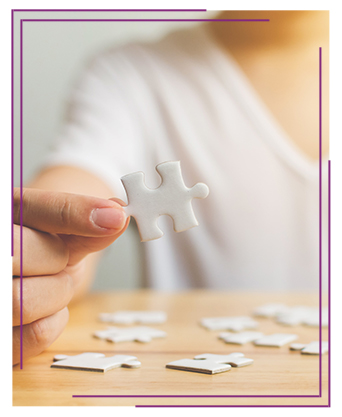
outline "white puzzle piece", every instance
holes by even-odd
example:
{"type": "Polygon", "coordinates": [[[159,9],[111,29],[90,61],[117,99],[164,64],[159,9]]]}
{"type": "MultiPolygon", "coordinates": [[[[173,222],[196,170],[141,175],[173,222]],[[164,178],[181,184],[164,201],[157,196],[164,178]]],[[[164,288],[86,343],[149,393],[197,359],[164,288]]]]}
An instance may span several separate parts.
{"type": "MultiPolygon", "coordinates": [[[[260,306],[253,311],[253,315],[255,316],[271,318],[275,318],[278,323],[289,326],[304,325],[316,327],[320,326],[319,319],[319,308],[303,306],[293,306],[293,307],[278,303],[271,303],[260,306]]],[[[322,310],[321,319],[321,323],[322,327],[328,327],[328,308],[325,306],[322,310]]]]}
{"type": "MultiPolygon", "coordinates": [[[[280,324],[289,326],[304,325],[318,327],[319,325],[319,308],[302,306],[295,306],[293,307],[289,307],[283,311],[278,313],[276,317],[276,321],[280,324]]],[[[328,310],[326,307],[322,309],[322,327],[328,327],[328,310]]]]}
{"type": "Polygon", "coordinates": [[[261,337],[261,338],[254,341],[254,344],[258,346],[280,347],[297,339],[298,336],[294,334],[290,334],[274,333],[276,334],[266,335],[261,337]]]}
{"type": "Polygon", "coordinates": [[[227,364],[218,364],[217,362],[208,360],[183,359],[182,359],[175,361],[171,362],[166,365],[166,368],[179,370],[196,372],[208,374],[215,374],[225,372],[231,370],[231,365],[227,364]]]}
{"type": "Polygon", "coordinates": [[[289,307],[285,310],[284,311],[277,314],[276,321],[281,324],[292,326],[298,325],[302,324],[303,320],[304,320],[315,314],[315,308],[313,308],[302,306],[296,306],[292,307],[289,307]]]}
{"type": "Polygon", "coordinates": [[[246,331],[244,332],[236,333],[224,332],[220,333],[218,337],[218,338],[222,340],[226,343],[233,344],[238,344],[242,345],[246,343],[254,341],[262,337],[264,333],[252,331],[246,331]]]}
{"type": "Polygon", "coordinates": [[[148,188],[145,183],[145,174],[142,172],[137,172],[123,176],[121,180],[126,191],[128,199],[128,205],[125,209],[127,215],[135,218],[140,233],[141,241],[148,241],[160,238],[164,235],[157,223],[158,217],[162,215],[168,215],[173,219],[174,231],[181,232],[198,225],[198,223],[193,211],[191,202],[193,198],[203,199],[207,197],[209,193],[209,187],[202,183],[198,183],[191,188],[186,187],[183,180],[179,161],[171,161],[158,164],[156,169],[162,180],[161,185],[155,189],[148,188]]]}
{"type": "Polygon", "coordinates": [[[256,308],[253,312],[253,315],[259,317],[271,318],[274,317],[287,309],[286,305],[279,303],[269,303],[256,308]]]}
{"type": "MultiPolygon", "coordinates": [[[[308,344],[296,343],[291,344],[289,348],[290,350],[299,351],[303,354],[314,355],[318,355],[320,354],[319,349],[319,341],[315,341],[308,344]]],[[[329,349],[327,341],[322,341],[321,344],[321,352],[322,354],[327,353],[329,349]]]]}
{"type": "MultiPolygon", "coordinates": [[[[308,326],[315,327],[319,327],[320,323],[319,313],[319,309],[315,309],[315,311],[310,314],[306,317],[303,320],[302,324],[308,326]]],[[[322,308],[321,321],[321,326],[324,327],[328,327],[329,319],[328,313],[328,309],[329,308],[326,307],[322,308]]]]}
{"type": "Polygon", "coordinates": [[[57,368],[79,370],[83,371],[104,372],[118,367],[137,368],[141,366],[141,364],[136,357],[132,356],[124,355],[116,355],[109,357],[105,357],[105,354],[88,352],[73,356],[61,355],[57,355],[53,358],[55,362],[51,365],[51,368],[57,368]]]}
{"type": "Polygon", "coordinates": [[[257,327],[258,323],[250,317],[241,316],[239,317],[225,317],[203,318],[199,323],[204,327],[210,330],[228,330],[237,332],[242,331],[246,329],[253,329],[257,327]]]}
{"type": "Polygon", "coordinates": [[[252,359],[245,358],[242,353],[232,353],[228,355],[204,354],[198,355],[193,359],[183,359],[171,362],[166,365],[166,368],[179,370],[190,371],[209,374],[215,374],[223,372],[230,370],[232,366],[235,367],[240,367],[249,365],[253,363],[252,359]]]}
{"type": "Polygon", "coordinates": [[[148,327],[144,326],[138,326],[140,327],[123,328],[113,327],[109,327],[105,330],[100,331],[96,331],[93,335],[94,337],[116,343],[119,342],[125,342],[134,341],[144,343],[150,342],[153,338],[161,338],[166,337],[166,332],[148,327]]]}
{"type": "Polygon", "coordinates": [[[165,312],[161,311],[120,311],[113,313],[101,313],[99,316],[99,320],[103,322],[128,325],[131,324],[160,324],[166,322],[167,316],[165,312]]]}
{"type": "Polygon", "coordinates": [[[198,355],[193,359],[200,360],[209,360],[214,361],[218,363],[227,363],[231,365],[233,367],[241,367],[245,366],[250,365],[255,361],[251,360],[253,359],[245,358],[243,353],[237,352],[235,352],[227,355],[209,354],[204,354],[198,355]]]}

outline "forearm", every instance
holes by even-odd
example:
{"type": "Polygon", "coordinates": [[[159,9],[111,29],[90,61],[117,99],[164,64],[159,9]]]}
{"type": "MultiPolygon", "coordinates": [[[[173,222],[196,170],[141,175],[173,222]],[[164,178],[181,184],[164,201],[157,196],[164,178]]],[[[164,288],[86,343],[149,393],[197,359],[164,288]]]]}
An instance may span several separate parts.
{"type": "Polygon", "coordinates": [[[86,195],[103,198],[110,198],[114,196],[114,191],[107,186],[102,180],[91,173],[80,168],[69,166],[57,166],[55,167],[49,168],[42,171],[31,181],[25,186],[32,188],[36,188],[59,192],[66,192],[86,195]]]}

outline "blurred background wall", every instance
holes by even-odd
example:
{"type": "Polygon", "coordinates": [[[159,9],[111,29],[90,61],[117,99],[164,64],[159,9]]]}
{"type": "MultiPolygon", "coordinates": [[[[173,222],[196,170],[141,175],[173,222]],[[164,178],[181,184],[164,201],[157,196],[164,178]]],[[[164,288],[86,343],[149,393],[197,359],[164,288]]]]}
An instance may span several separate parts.
{"type": "MultiPolygon", "coordinates": [[[[109,47],[139,40],[152,41],[161,37],[170,31],[198,24],[194,22],[54,22],[31,21],[23,23],[23,180],[26,184],[39,170],[51,143],[61,126],[65,115],[65,106],[70,89],[88,59],[100,51],[109,47]]],[[[93,287],[94,291],[109,288],[129,289],[141,286],[143,281],[142,272],[142,247],[134,223],[127,232],[105,252],[93,287]]],[[[19,33],[19,19],[163,19],[196,19],[213,17],[216,12],[175,12],[163,13],[121,12],[23,12],[16,15],[15,34],[19,33]]],[[[19,86],[20,50],[19,37],[15,35],[15,98],[19,98],[19,86]]],[[[19,129],[15,129],[15,153],[14,186],[20,186],[19,154],[19,129]]],[[[19,120],[19,100],[15,100],[15,121],[19,120]]]]}

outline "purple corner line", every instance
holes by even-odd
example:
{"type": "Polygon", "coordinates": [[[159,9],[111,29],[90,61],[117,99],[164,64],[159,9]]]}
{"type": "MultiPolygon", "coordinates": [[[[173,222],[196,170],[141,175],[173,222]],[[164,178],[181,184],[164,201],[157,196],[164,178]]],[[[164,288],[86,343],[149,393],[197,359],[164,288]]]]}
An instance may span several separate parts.
{"type": "MultiPolygon", "coordinates": [[[[23,9],[12,9],[12,38],[11,43],[12,53],[11,51],[12,59],[12,141],[11,158],[12,162],[11,179],[11,183],[12,195],[11,199],[12,203],[12,219],[11,242],[11,257],[14,253],[13,216],[13,198],[14,176],[14,60],[14,13],[17,12],[102,12],[157,12],[161,11],[166,12],[206,12],[206,9],[101,9],[23,9]]],[[[22,22],[136,22],[175,22],[179,21],[188,22],[207,22],[211,21],[226,22],[268,22],[270,19],[20,19],[20,25],[22,31],[22,22]]]]}
{"type": "MultiPolygon", "coordinates": [[[[26,21],[42,21],[46,22],[65,21],[72,21],[76,22],[87,21],[114,21],[118,22],[123,21],[144,21],[148,22],[157,21],[182,21],[186,22],[195,21],[268,21],[268,19],[241,19],[237,20],[231,19],[20,19],[20,369],[23,369],[23,282],[23,253],[22,249],[23,245],[23,209],[22,205],[23,189],[23,23],[26,21]]],[[[12,136],[11,156],[12,160],[11,181],[11,190],[12,194],[11,198],[12,212],[11,251],[13,257],[14,238],[13,227],[13,208],[14,162],[14,60],[14,12],[23,11],[44,11],[43,9],[39,10],[12,9],[12,27],[11,42],[12,54],[11,58],[12,62],[12,112],[11,118],[12,128],[11,136],[12,136]]],[[[163,10],[166,11],[177,11],[175,9],[163,10]]],[[[53,9],[45,11],[63,11],[53,9]]],[[[140,11],[153,11],[141,9],[140,11]]],[[[85,9],[81,11],[91,11],[85,9]]],[[[197,11],[207,11],[199,9],[197,11]]],[[[195,11],[189,9],[187,11],[195,11]]]]}
{"type": "Polygon", "coordinates": [[[109,395],[72,395],[72,398],[319,398],[319,395],[113,395],[107,394],[109,395]]]}
{"type": "Polygon", "coordinates": [[[280,408],[278,407],[285,408],[322,408],[330,407],[327,405],[135,405],[136,408],[193,408],[257,408],[280,408]]]}
{"type": "Polygon", "coordinates": [[[23,369],[23,23],[24,22],[20,21],[20,369],[23,369]]]}
{"type": "Polygon", "coordinates": [[[22,19],[21,22],[269,22],[269,19],[22,19]]]}
{"type": "Polygon", "coordinates": [[[11,18],[11,256],[14,257],[14,218],[13,214],[14,208],[14,198],[13,194],[14,188],[14,13],[12,9],[11,18]]]}
{"type": "Polygon", "coordinates": [[[331,296],[330,298],[331,292],[331,162],[329,159],[328,164],[328,348],[329,346],[328,355],[328,403],[330,407],[331,401],[331,296]]]}
{"type": "Polygon", "coordinates": [[[322,397],[322,350],[321,346],[322,338],[322,49],[323,48],[319,47],[319,393],[322,397]]]}
{"type": "Polygon", "coordinates": [[[208,9],[13,9],[12,12],[206,12],[208,9]]]}
{"type": "MultiPolygon", "coordinates": [[[[269,21],[269,19],[20,19],[20,369],[23,369],[23,283],[23,253],[22,249],[23,243],[23,209],[22,205],[23,189],[23,23],[26,21],[38,21],[49,22],[64,21],[69,22],[95,21],[130,22],[128,21],[151,22],[156,21],[163,22],[182,21],[187,22],[198,21],[196,22],[220,21],[224,22],[233,21],[269,21]]],[[[14,12],[19,11],[39,11],[38,10],[12,9],[12,149],[14,148],[14,110],[14,86],[13,88],[14,78],[13,58],[14,54],[14,12]]],[[[11,238],[12,246],[12,257],[13,255],[13,237],[13,189],[14,151],[12,150],[12,171],[11,175],[12,185],[12,234],[11,238]]],[[[61,10],[51,9],[46,11],[63,11],[61,10]]],[[[207,11],[199,9],[196,11],[207,11]]],[[[171,11],[171,9],[163,10],[166,11],[171,11]]],[[[91,11],[85,9],[82,11],[91,11]]],[[[187,11],[195,11],[189,9],[187,11]]],[[[143,10],[146,11],[153,11],[151,10],[143,10]]],[[[40,12],[45,10],[41,9],[40,12]]],[[[177,10],[173,9],[172,12],[177,10]]]]}
{"type": "Polygon", "coordinates": [[[285,408],[326,408],[330,406],[326,405],[135,405],[136,408],[193,408],[257,408],[280,408],[278,407],[285,408]]]}

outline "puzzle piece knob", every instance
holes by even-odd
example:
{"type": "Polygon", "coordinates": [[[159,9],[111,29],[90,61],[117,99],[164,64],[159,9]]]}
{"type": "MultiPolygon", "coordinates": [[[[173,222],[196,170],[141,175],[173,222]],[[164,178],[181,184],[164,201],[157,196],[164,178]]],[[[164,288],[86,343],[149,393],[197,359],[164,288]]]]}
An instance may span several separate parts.
{"type": "Polygon", "coordinates": [[[137,360],[132,361],[126,362],[128,363],[124,363],[123,362],[122,367],[131,368],[139,368],[141,366],[141,362],[137,360]]]}
{"type": "Polygon", "coordinates": [[[190,190],[192,190],[192,194],[194,198],[205,199],[209,194],[209,188],[206,184],[202,183],[198,183],[190,190]]]}

